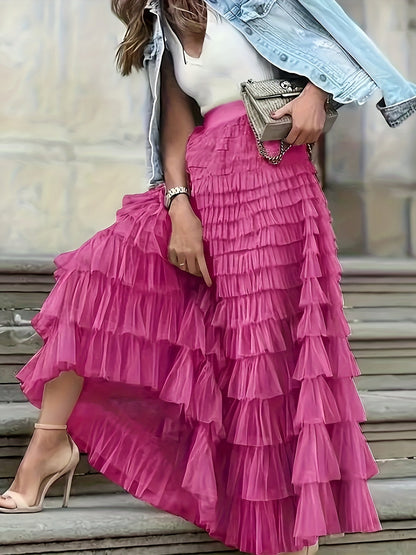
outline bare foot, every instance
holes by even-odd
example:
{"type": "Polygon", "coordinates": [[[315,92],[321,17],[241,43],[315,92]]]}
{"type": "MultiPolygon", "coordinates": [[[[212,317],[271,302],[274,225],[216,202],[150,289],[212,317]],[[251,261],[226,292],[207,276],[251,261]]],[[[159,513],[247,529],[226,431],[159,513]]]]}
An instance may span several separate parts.
{"type": "MultiPolygon", "coordinates": [[[[71,447],[66,430],[48,430],[37,428],[34,431],[30,442],[16,474],[15,478],[9,489],[22,495],[29,506],[35,504],[39,488],[41,483],[44,478],[60,470],[69,462],[71,454],[71,447]]],[[[16,508],[16,503],[10,498],[5,498],[0,495],[0,507],[7,508],[16,508]]]]}

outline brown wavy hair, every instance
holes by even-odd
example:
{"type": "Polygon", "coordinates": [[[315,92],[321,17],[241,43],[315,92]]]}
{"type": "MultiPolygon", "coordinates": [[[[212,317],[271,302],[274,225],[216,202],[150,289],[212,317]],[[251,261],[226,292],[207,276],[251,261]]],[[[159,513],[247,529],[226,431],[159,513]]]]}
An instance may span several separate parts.
{"type": "MultiPolygon", "coordinates": [[[[113,12],[127,27],[124,38],[118,48],[116,56],[117,66],[122,75],[129,75],[134,68],[139,69],[143,67],[143,60],[145,48],[152,37],[154,20],[150,11],[145,9],[146,0],[111,0],[111,7],[113,12]]],[[[204,36],[206,24],[206,8],[203,0],[159,0],[165,12],[167,18],[179,36],[183,33],[192,33],[198,36],[204,36]]]]}

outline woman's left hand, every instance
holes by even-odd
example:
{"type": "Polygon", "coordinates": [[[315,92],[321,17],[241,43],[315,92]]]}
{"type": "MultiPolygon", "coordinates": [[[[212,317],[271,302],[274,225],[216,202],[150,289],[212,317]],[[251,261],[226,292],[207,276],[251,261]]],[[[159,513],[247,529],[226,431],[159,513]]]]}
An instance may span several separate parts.
{"type": "Polygon", "coordinates": [[[292,118],[292,128],[288,135],[284,140],[287,143],[294,145],[300,145],[308,143],[315,143],[321,134],[326,120],[326,113],[325,104],[328,94],[309,82],[300,95],[278,110],[270,115],[274,119],[278,119],[289,114],[292,118]]]}

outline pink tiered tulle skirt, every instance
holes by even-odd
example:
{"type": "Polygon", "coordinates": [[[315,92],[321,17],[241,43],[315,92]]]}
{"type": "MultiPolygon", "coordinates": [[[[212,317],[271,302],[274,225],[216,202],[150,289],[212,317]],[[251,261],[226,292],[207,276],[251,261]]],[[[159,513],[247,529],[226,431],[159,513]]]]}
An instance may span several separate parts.
{"type": "Polygon", "coordinates": [[[349,329],[344,316],[336,245],[326,200],[304,146],[290,148],[279,167],[260,159],[241,101],[213,109],[191,136],[187,148],[187,163],[192,191],[191,205],[203,224],[205,255],[214,286],[168,263],[167,250],[171,232],[171,219],[163,205],[163,184],[140,194],[125,195],[115,223],[92,237],[78,249],[56,257],[56,285],[32,323],[46,343],[17,375],[30,402],[39,407],[45,382],[72,368],[85,377],[84,388],[67,425],[70,433],[95,468],[138,498],[193,522],[224,543],[249,553],[273,555],[302,549],[324,535],[382,529],[366,481],[379,470],[358,424],[366,417],[352,377],[360,374],[347,342],[349,329]]]}

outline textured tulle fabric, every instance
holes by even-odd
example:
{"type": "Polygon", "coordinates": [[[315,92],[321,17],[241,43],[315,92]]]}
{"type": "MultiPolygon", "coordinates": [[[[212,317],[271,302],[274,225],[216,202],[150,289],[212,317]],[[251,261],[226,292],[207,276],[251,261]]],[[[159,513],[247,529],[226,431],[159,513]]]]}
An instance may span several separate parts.
{"type": "Polygon", "coordinates": [[[40,407],[44,383],[68,368],[85,377],[83,392],[68,422],[69,431],[82,450],[87,452],[91,465],[137,497],[197,524],[217,539],[244,552],[269,555],[299,550],[316,542],[319,536],[347,532],[368,532],[382,529],[366,482],[378,469],[358,424],[366,417],[352,377],[360,374],[347,342],[349,329],[342,311],[339,262],[327,204],[304,146],[291,148],[277,168],[260,158],[241,103],[219,107],[207,115],[205,126],[196,128],[187,145],[187,167],[192,188],[192,207],[202,221],[207,262],[214,284],[209,289],[202,280],[171,265],[166,257],[171,228],[170,218],[163,205],[163,186],[125,197],[114,224],[95,235],[77,250],[56,257],[56,285],[32,323],[46,343],[17,375],[30,402],[40,407]]]}

